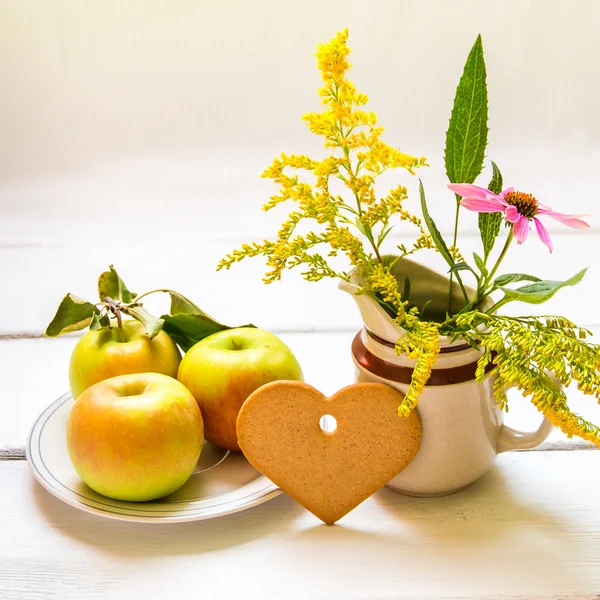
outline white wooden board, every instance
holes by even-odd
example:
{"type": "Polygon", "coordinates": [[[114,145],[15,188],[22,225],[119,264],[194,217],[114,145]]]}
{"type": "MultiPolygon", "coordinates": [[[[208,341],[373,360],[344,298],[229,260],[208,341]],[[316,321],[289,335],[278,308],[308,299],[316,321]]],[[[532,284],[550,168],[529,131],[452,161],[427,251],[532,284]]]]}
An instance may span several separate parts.
{"type": "MultiPolygon", "coordinates": [[[[262,328],[291,331],[351,331],[360,328],[360,318],[353,299],[337,289],[337,281],[305,282],[297,271],[285,273],[281,281],[266,285],[261,281],[265,271],[263,259],[248,259],[226,271],[215,272],[218,260],[249,238],[209,243],[202,240],[158,239],[155,244],[120,241],[116,244],[104,242],[91,232],[88,241],[47,246],[0,246],[0,279],[2,286],[0,297],[0,333],[42,333],[52,318],[61,299],[68,291],[91,301],[97,299],[96,283],[98,275],[113,262],[131,290],[138,292],[167,287],[182,292],[213,316],[231,326],[251,322],[262,328]]],[[[555,235],[556,252],[551,255],[538,239],[530,239],[526,246],[514,248],[506,258],[501,272],[529,272],[545,279],[567,279],[586,266],[591,268],[578,286],[561,290],[548,302],[542,305],[509,304],[505,308],[506,314],[560,314],[582,325],[600,325],[600,267],[596,264],[600,251],[600,233],[582,234],[555,235]]],[[[418,259],[441,272],[446,272],[446,265],[438,254],[428,250],[418,254],[418,259]]],[[[480,236],[467,236],[461,246],[468,259],[474,250],[480,251],[480,236]]],[[[147,306],[159,313],[169,305],[149,302],[147,306]]],[[[400,239],[389,239],[388,250],[392,251],[400,239]]]]}
{"type": "Polygon", "coordinates": [[[232,598],[295,599],[315,598],[349,600],[376,599],[521,600],[596,599],[600,585],[600,513],[598,509],[600,453],[592,451],[510,453],[499,458],[498,467],[461,493],[441,499],[411,499],[383,489],[332,527],[327,527],[285,495],[242,513],[211,521],[167,526],[142,526],[108,521],[79,512],[53,498],[34,482],[25,462],[0,462],[0,599],[5,600],[59,600],[143,598],[150,600],[182,598],[228,599],[232,598]]]}

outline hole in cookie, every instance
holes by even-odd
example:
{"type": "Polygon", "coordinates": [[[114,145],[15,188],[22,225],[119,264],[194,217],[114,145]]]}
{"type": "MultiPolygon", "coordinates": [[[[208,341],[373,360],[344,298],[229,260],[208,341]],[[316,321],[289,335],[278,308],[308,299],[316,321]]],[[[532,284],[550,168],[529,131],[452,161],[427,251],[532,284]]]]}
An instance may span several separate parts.
{"type": "Polygon", "coordinates": [[[319,425],[321,429],[324,433],[333,433],[337,428],[337,420],[331,415],[323,415],[319,421],[319,425]]]}

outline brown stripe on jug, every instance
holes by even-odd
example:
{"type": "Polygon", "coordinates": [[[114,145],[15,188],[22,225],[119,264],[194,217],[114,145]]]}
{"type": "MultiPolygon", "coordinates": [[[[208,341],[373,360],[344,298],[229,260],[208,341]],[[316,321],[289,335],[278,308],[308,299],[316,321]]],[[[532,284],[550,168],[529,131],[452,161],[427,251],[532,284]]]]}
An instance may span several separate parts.
{"type": "MultiPolygon", "coordinates": [[[[382,345],[391,348],[395,348],[395,343],[387,340],[378,336],[367,328],[365,328],[366,333],[373,339],[382,345]]],[[[449,353],[466,350],[470,348],[469,344],[465,343],[454,346],[441,348],[440,353],[444,354],[449,353]]]]}
{"type": "MultiPolygon", "coordinates": [[[[410,384],[413,368],[399,365],[389,362],[376,356],[367,349],[362,340],[360,331],[355,337],[352,343],[352,353],[358,364],[366,370],[379,377],[392,381],[405,384],[410,384]]],[[[466,364],[444,369],[433,369],[426,386],[439,386],[459,384],[474,380],[477,366],[477,360],[466,364]]],[[[490,372],[494,367],[494,363],[490,363],[486,366],[485,373],[490,372]]],[[[389,342],[384,345],[395,346],[389,342]]]]}

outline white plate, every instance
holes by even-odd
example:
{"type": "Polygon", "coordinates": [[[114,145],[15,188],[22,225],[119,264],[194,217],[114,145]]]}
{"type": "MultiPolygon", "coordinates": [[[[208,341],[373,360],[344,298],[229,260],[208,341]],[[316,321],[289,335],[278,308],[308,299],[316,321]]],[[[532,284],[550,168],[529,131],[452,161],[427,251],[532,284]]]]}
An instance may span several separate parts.
{"type": "Polygon", "coordinates": [[[66,424],[73,402],[71,394],[67,393],[50,405],[38,418],[29,435],[26,448],[27,459],[35,477],[45,489],[64,502],[81,510],[113,519],[143,522],[182,522],[213,518],[244,510],[273,498],[281,493],[275,485],[251,466],[241,454],[233,453],[205,443],[198,465],[189,480],[176,492],[155,501],[139,503],[114,500],[96,493],[80,480],[71,463],[66,445],[66,424]]]}

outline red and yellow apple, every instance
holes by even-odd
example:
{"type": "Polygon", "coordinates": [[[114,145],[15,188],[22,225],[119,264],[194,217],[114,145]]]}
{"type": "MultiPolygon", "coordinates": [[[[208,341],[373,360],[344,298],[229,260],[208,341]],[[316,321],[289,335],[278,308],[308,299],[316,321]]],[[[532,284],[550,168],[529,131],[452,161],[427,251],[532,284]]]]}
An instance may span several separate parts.
{"type": "Polygon", "coordinates": [[[96,492],[115,499],[130,501],[148,501],[167,495],[182,486],[192,474],[201,452],[203,441],[203,420],[198,404],[190,392],[177,380],[162,374],[152,373],[122,375],[96,383],[83,392],[74,403],[67,423],[67,445],[73,466],[83,481],[96,492]]]}
{"type": "Polygon", "coordinates": [[[278,337],[268,331],[249,327],[241,327],[217,332],[205,338],[193,346],[184,356],[179,367],[178,378],[192,393],[196,399],[203,415],[206,440],[220,447],[240,452],[236,432],[236,420],[241,407],[249,395],[263,384],[277,380],[292,380],[303,381],[303,374],[300,365],[291,351],[278,337]]]}
{"type": "Polygon", "coordinates": [[[175,343],[164,330],[151,339],[145,332],[144,324],[134,320],[124,320],[122,335],[117,327],[100,329],[86,332],[77,343],[71,356],[69,372],[70,387],[74,400],[90,386],[100,381],[119,375],[146,372],[160,373],[176,378],[181,356],[175,343]]]}

